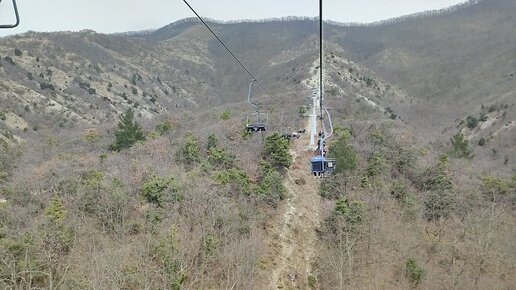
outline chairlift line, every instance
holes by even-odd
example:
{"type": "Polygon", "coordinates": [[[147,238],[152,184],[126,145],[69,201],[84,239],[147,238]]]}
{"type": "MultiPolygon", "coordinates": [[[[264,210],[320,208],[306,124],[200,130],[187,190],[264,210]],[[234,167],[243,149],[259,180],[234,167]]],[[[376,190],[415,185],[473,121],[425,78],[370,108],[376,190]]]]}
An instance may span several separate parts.
{"type": "Polygon", "coordinates": [[[319,6],[320,10],[319,21],[320,28],[319,33],[320,46],[319,51],[320,55],[319,66],[319,92],[320,112],[320,116],[322,131],[319,132],[317,147],[310,161],[310,170],[314,175],[316,177],[323,177],[327,173],[331,173],[335,171],[337,163],[335,158],[327,158],[327,153],[326,140],[330,138],[333,134],[333,125],[331,120],[331,116],[327,108],[323,106],[323,97],[324,92],[323,85],[323,9],[322,0],[319,0],[319,6]],[[329,135],[326,129],[324,122],[324,113],[326,113],[330,128],[329,135]]]}
{"type": "Polygon", "coordinates": [[[258,104],[251,102],[252,90],[252,86],[254,82],[258,82],[254,79],[249,80],[248,103],[255,109],[255,113],[250,115],[247,117],[246,130],[248,132],[261,132],[266,131],[266,129],[268,121],[268,114],[264,113],[260,113],[260,109],[258,105],[258,104]]]}
{"type": "Polygon", "coordinates": [[[273,100],[279,104],[280,102],[271,94],[269,92],[253,74],[247,68],[243,63],[228,47],[220,38],[203,19],[186,0],[183,0],[183,1],[197,17],[204,25],[214,36],[231,55],[240,65],[259,86],[264,90],[266,94],[272,98],[273,100]]]}
{"type": "MultiPolygon", "coordinates": [[[[320,43],[319,52],[320,56],[319,65],[319,93],[320,115],[323,131],[319,132],[319,136],[317,149],[310,161],[310,169],[313,174],[320,177],[327,173],[332,173],[336,168],[336,159],[326,157],[327,150],[326,143],[326,139],[330,138],[333,134],[333,127],[330,114],[323,104],[324,95],[323,76],[323,1],[319,0],[319,7],[320,11],[319,20],[319,37],[320,43]],[[324,122],[324,113],[326,113],[329,123],[331,132],[327,134],[324,122]]],[[[247,120],[246,129],[249,132],[253,132],[266,131],[266,125],[268,121],[268,115],[260,112],[258,105],[251,102],[252,86],[255,81],[273,100],[279,104],[279,102],[275,97],[271,95],[243,63],[229,48],[186,0],[182,0],[204,25],[215,37],[230,54],[251,77],[249,84],[248,103],[255,108],[255,113],[248,116],[247,120]]]]}
{"type": "Polygon", "coordinates": [[[319,97],[320,99],[320,112],[321,120],[323,117],[323,92],[324,94],[323,85],[323,7],[322,0],[320,0],[319,3],[319,8],[320,12],[319,19],[319,23],[320,45],[320,50],[319,48],[320,60],[319,68],[320,76],[320,93],[319,97]]]}

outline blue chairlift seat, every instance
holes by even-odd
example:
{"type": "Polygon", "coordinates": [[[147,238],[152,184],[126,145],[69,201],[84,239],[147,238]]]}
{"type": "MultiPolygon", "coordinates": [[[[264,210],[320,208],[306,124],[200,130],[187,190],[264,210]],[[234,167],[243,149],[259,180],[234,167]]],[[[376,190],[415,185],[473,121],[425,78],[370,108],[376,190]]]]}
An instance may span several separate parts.
{"type": "Polygon", "coordinates": [[[327,158],[320,155],[319,155],[311,157],[310,168],[311,172],[314,173],[320,174],[321,173],[332,173],[336,168],[336,159],[331,158],[327,158]]]}

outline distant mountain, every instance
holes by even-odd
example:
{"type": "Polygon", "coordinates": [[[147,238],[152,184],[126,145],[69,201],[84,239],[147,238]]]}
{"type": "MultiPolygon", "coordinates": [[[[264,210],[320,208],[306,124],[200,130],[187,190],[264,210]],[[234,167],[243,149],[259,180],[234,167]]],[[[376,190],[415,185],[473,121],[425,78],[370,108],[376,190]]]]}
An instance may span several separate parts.
{"type": "MultiPolygon", "coordinates": [[[[426,17],[414,17],[377,26],[348,28],[333,27],[327,30],[334,41],[345,49],[348,57],[377,72],[379,76],[403,88],[422,102],[418,106],[407,108],[406,115],[420,129],[424,129],[424,133],[435,136],[454,123],[458,119],[479,114],[481,105],[504,104],[511,106],[513,113],[516,96],[516,39],[514,35],[516,28],[516,2],[509,0],[474,1],[475,5],[467,5],[450,13],[438,14],[426,17]]],[[[511,113],[509,118],[514,119],[515,115],[511,113]]]]}
{"type": "MultiPolygon", "coordinates": [[[[446,140],[459,129],[463,129],[467,117],[479,118],[490,107],[497,107],[469,137],[475,143],[481,138],[495,139],[492,145],[513,148],[507,141],[497,143],[494,135],[501,132],[504,140],[511,140],[515,134],[515,116],[516,32],[516,2],[508,0],[483,0],[436,13],[427,13],[365,26],[326,24],[326,45],[328,98],[335,110],[356,105],[361,99],[372,106],[376,105],[383,114],[399,119],[412,126],[419,136],[427,140],[446,140]]],[[[156,30],[125,34],[107,35],[86,31],[75,33],[29,33],[0,39],[0,104],[11,121],[0,122],[2,128],[21,132],[35,130],[39,127],[73,127],[75,123],[96,124],[112,120],[128,106],[136,107],[140,117],[149,117],[166,112],[201,112],[214,106],[231,103],[241,103],[244,109],[249,77],[205,28],[194,19],[185,19],[156,30]]],[[[304,102],[307,86],[304,81],[313,75],[317,66],[318,22],[310,18],[290,18],[259,22],[211,23],[212,27],[269,90],[294,111],[304,102]]],[[[254,91],[255,98],[273,110],[278,106],[258,88],[254,91]]]]}

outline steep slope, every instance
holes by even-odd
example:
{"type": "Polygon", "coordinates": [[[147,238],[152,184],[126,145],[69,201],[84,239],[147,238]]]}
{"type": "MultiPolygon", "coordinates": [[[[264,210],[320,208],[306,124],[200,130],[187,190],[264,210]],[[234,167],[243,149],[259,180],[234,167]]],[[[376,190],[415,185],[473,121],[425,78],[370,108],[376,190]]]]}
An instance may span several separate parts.
{"type": "MultiPolygon", "coordinates": [[[[516,71],[516,41],[513,36],[516,29],[516,22],[513,16],[516,12],[516,2],[508,0],[483,0],[477,4],[464,7],[453,12],[423,17],[410,18],[389,24],[367,27],[332,27],[328,33],[345,49],[350,58],[373,70],[383,78],[403,88],[419,100],[417,106],[405,107],[407,117],[425,137],[437,137],[445,128],[455,125],[455,120],[478,114],[481,105],[502,104],[514,105],[515,96],[514,75],[516,71]]],[[[508,120],[515,119],[514,113],[509,112],[508,120]]]]}
{"type": "Polygon", "coordinates": [[[307,174],[307,165],[312,151],[308,146],[310,138],[309,134],[303,134],[301,138],[293,141],[291,152],[294,158],[292,166],[287,173],[285,184],[288,194],[286,201],[280,204],[276,216],[269,221],[267,231],[268,238],[266,239],[267,247],[266,255],[261,260],[262,274],[264,283],[259,287],[263,289],[288,289],[292,288],[301,289],[308,287],[310,279],[315,277],[313,266],[318,252],[317,233],[321,220],[319,212],[321,203],[321,198],[318,194],[319,181],[307,174]]]}

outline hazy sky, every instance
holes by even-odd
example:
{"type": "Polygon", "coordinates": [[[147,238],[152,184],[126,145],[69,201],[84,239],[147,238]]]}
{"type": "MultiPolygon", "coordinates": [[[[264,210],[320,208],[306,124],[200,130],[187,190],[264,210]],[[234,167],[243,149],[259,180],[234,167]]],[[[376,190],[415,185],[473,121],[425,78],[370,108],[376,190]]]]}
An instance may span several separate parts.
{"type": "MultiPolygon", "coordinates": [[[[37,31],[54,31],[92,29],[98,32],[109,33],[158,28],[180,19],[194,16],[188,9],[182,0],[17,0],[21,17],[21,23],[18,28],[9,30],[0,30],[0,36],[32,30],[37,31]]],[[[243,0],[190,0],[189,3],[203,16],[221,20],[254,19],[288,16],[316,16],[318,12],[318,0],[257,0],[253,1],[243,0]]],[[[342,22],[371,22],[427,10],[439,9],[463,2],[459,0],[324,0],[324,18],[342,22]]],[[[11,0],[2,0],[0,4],[0,23],[14,22],[11,0]]]]}

